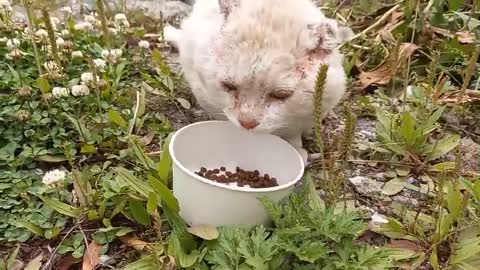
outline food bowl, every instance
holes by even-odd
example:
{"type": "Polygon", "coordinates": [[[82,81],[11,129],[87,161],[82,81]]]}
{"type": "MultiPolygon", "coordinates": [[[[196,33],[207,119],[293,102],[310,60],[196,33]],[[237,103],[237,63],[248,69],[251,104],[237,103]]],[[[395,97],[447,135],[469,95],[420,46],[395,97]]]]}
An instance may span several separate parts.
{"type": "Polygon", "coordinates": [[[254,133],[241,129],[226,121],[206,121],[192,124],[182,128],[173,135],[169,147],[169,151],[173,161],[173,192],[179,203],[180,209],[180,216],[189,224],[222,226],[223,225],[268,225],[270,220],[268,215],[258,198],[264,195],[274,201],[278,201],[287,196],[292,192],[296,183],[302,178],[305,166],[302,157],[288,142],[274,135],[254,133]],[[252,188],[233,186],[212,181],[195,174],[201,167],[210,168],[226,167],[228,171],[235,171],[237,166],[246,170],[257,170],[277,178],[278,186],[266,188],[252,188]]]}

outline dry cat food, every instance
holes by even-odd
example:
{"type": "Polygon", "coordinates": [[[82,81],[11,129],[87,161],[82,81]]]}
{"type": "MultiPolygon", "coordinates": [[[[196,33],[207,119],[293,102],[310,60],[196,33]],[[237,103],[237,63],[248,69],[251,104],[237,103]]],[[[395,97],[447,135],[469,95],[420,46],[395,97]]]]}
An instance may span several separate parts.
{"type": "Polygon", "coordinates": [[[194,173],[200,176],[206,178],[212,181],[224,184],[235,185],[235,184],[241,187],[248,186],[252,188],[265,188],[278,186],[276,178],[269,176],[271,175],[265,174],[261,175],[258,170],[252,171],[247,171],[237,167],[235,172],[227,171],[225,167],[221,167],[216,169],[211,169],[209,170],[203,167],[198,171],[194,173]]]}

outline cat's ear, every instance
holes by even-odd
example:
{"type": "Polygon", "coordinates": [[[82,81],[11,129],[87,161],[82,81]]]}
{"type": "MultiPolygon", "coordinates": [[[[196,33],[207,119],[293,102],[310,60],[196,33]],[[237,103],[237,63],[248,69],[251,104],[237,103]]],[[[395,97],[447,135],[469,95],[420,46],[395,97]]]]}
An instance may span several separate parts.
{"type": "Polygon", "coordinates": [[[218,0],[218,2],[220,9],[221,14],[222,14],[227,18],[233,9],[237,6],[238,6],[240,0],[218,0]]]}
{"type": "Polygon", "coordinates": [[[320,50],[332,50],[337,47],[341,43],[350,40],[353,36],[353,31],[349,27],[343,26],[338,25],[337,21],[332,19],[327,18],[323,18],[320,22],[312,24],[308,24],[300,34],[298,42],[299,47],[307,51],[312,52],[320,50]]]}

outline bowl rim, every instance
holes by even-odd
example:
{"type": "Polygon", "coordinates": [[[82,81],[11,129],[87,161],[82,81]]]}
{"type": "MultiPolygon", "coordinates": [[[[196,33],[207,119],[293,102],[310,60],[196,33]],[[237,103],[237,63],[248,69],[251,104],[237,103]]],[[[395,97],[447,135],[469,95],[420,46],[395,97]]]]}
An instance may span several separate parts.
{"type": "Polygon", "coordinates": [[[286,189],[294,185],[301,180],[304,175],[305,171],[305,165],[303,159],[296,149],[285,140],[275,135],[269,134],[265,134],[279,140],[281,140],[288,147],[293,150],[301,166],[299,173],[293,180],[288,182],[285,184],[274,187],[264,188],[245,188],[236,186],[232,186],[215,182],[199,176],[192,171],[185,167],[177,158],[174,151],[174,147],[177,136],[186,130],[194,126],[215,123],[230,123],[229,121],[213,120],[207,121],[202,121],[187,125],[174,132],[170,140],[169,147],[168,147],[170,156],[174,164],[180,168],[184,172],[195,179],[209,185],[229,190],[250,193],[266,193],[273,192],[286,189]]]}

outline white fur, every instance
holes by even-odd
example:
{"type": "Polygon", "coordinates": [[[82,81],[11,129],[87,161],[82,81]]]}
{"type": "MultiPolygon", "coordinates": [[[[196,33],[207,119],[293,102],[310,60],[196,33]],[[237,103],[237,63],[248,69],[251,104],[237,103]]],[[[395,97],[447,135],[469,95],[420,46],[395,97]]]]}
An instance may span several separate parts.
{"type": "Polygon", "coordinates": [[[338,26],[334,20],[326,18],[320,10],[309,0],[218,0],[222,3],[236,3],[228,9],[229,14],[222,14],[217,0],[197,0],[191,15],[183,21],[181,30],[169,28],[165,30],[165,37],[178,46],[183,73],[189,83],[196,98],[201,106],[214,117],[218,119],[227,119],[241,127],[237,119],[242,115],[259,122],[253,131],[277,134],[290,142],[306,158],[306,152],[302,148],[301,135],[313,127],[313,94],[318,68],[321,63],[327,63],[329,68],[322,106],[324,114],[328,113],[340,100],[345,91],[346,79],[342,64],[343,57],[334,46],[348,38],[348,28],[338,26]],[[295,93],[284,101],[272,100],[269,94],[278,89],[286,89],[295,93]],[[231,81],[238,86],[237,94],[227,93],[222,85],[222,81],[231,81]],[[319,36],[323,39],[323,44],[316,47],[319,36]],[[325,24],[333,31],[325,32],[325,24]],[[326,54],[321,48],[330,50],[326,54]]]}

